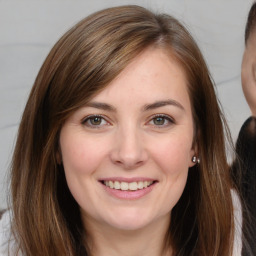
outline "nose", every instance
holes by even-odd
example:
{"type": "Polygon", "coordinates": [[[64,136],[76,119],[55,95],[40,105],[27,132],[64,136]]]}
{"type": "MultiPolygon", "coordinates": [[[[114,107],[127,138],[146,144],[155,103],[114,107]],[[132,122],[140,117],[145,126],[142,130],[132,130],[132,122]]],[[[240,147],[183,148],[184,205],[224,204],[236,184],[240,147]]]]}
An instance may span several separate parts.
{"type": "Polygon", "coordinates": [[[115,164],[118,165],[127,170],[131,170],[136,168],[144,164],[148,159],[148,153],[142,138],[139,133],[135,128],[128,128],[121,130],[117,131],[112,147],[112,150],[110,154],[111,161],[115,164]]]}

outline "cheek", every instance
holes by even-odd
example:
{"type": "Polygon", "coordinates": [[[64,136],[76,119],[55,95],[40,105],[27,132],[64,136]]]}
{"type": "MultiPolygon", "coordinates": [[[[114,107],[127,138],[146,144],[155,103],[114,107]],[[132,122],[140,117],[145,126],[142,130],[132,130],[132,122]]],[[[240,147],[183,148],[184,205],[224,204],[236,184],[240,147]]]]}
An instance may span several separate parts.
{"type": "Polygon", "coordinates": [[[103,161],[103,148],[98,145],[94,140],[90,140],[82,136],[78,136],[75,134],[71,136],[63,136],[60,142],[62,159],[67,183],[70,191],[73,196],[81,208],[87,211],[92,211],[92,214],[94,214],[93,209],[97,207],[91,207],[94,205],[95,187],[96,180],[94,175],[98,167],[103,161]]]}
{"type": "Polygon", "coordinates": [[[189,141],[191,140],[174,139],[169,141],[166,140],[156,147],[154,147],[152,155],[154,156],[155,160],[164,172],[169,173],[167,174],[179,175],[180,172],[187,171],[190,166],[193,153],[190,146],[193,143],[189,141]]]}
{"type": "Polygon", "coordinates": [[[189,156],[191,151],[187,144],[188,143],[182,143],[178,140],[173,140],[168,143],[163,144],[157,148],[154,153],[155,161],[158,167],[161,171],[161,182],[162,186],[161,191],[161,198],[158,198],[158,200],[163,206],[163,212],[170,212],[179,200],[183,192],[187,182],[187,178],[189,166],[189,156]]]}
{"type": "Polygon", "coordinates": [[[104,154],[104,149],[97,144],[97,142],[90,140],[77,136],[71,136],[62,141],[61,145],[61,149],[62,159],[66,173],[70,172],[74,174],[80,175],[92,173],[96,169],[97,165],[101,162],[104,154]]]}
{"type": "Polygon", "coordinates": [[[250,86],[250,84],[254,83],[255,79],[254,80],[254,76],[255,78],[253,70],[255,61],[254,53],[247,50],[244,53],[241,68],[241,77],[243,89],[248,89],[250,86]]]}

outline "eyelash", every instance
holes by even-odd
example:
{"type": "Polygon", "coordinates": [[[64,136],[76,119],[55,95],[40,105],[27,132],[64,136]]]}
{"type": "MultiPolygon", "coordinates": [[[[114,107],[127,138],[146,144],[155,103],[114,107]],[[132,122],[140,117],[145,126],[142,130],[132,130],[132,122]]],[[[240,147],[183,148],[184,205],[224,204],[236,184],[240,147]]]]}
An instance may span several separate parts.
{"type": "MultiPolygon", "coordinates": [[[[109,125],[109,123],[104,116],[100,115],[90,115],[83,119],[81,123],[86,126],[94,129],[98,129],[105,125],[109,125]],[[95,118],[99,118],[100,123],[98,124],[93,124],[91,123],[95,118]],[[102,124],[102,122],[103,121],[106,123],[102,124]]],[[[146,123],[159,128],[164,128],[169,126],[170,125],[175,123],[173,119],[169,116],[164,114],[157,114],[153,116],[152,116],[150,120],[146,123]],[[164,123],[162,124],[150,123],[153,122],[158,118],[159,118],[163,119],[164,123]]]]}
{"type": "Polygon", "coordinates": [[[157,127],[158,128],[164,128],[170,125],[175,123],[175,121],[170,116],[163,114],[156,114],[158,115],[154,115],[150,120],[148,123],[149,123],[157,119],[158,118],[162,118],[164,120],[164,124],[156,125],[158,124],[153,123],[152,125],[157,127]],[[167,121],[168,123],[166,124],[165,122],[167,121]]]}
{"type": "Polygon", "coordinates": [[[87,116],[87,117],[83,119],[81,123],[86,126],[92,128],[96,129],[99,128],[104,125],[109,125],[109,122],[101,115],[91,115],[87,116]],[[100,124],[94,124],[90,123],[96,118],[99,118],[100,120],[100,124]],[[106,123],[107,124],[102,124],[102,121],[105,121],[106,123]]]}

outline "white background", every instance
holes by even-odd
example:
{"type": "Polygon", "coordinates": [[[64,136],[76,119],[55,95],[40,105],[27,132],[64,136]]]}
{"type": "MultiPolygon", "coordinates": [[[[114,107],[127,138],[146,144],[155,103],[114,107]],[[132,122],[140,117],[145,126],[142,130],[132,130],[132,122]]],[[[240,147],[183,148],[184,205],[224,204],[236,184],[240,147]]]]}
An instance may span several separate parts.
{"type": "Polygon", "coordinates": [[[134,1],[110,0],[6,0],[0,0],[0,209],[6,207],[6,200],[8,179],[7,175],[17,130],[26,99],[39,69],[47,54],[59,37],[70,27],[84,17],[93,12],[106,7],[128,4],[136,4],[144,6],[156,11],[169,13],[185,22],[201,48],[217,86],[217,92],[227,118],[234,140],[236,140],[240,127],[250,113],[242,92],[240,78],[240,68],[244,45],[244,31],[247,15],[253,0],[138,0],[134,1]]]}

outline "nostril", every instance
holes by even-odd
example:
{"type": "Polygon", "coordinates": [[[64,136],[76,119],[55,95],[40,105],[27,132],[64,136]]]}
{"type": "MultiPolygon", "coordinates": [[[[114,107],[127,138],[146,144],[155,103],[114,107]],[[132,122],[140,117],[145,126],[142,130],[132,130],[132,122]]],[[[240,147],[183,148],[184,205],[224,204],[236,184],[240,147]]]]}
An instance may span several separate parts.
{"type": "Polygon", "coordinates": [[[148,154],[146,152],[144,148],[139,148],[141,149],[129,147],[126,144],[126,148],[124,145],[122,148],[115,148],[110,154],[110,158],[112,162],[113,163],[117,165],[121,166],[126,169],[133,169],[138,167],[144,164],[148,158],[148,154]]]}

